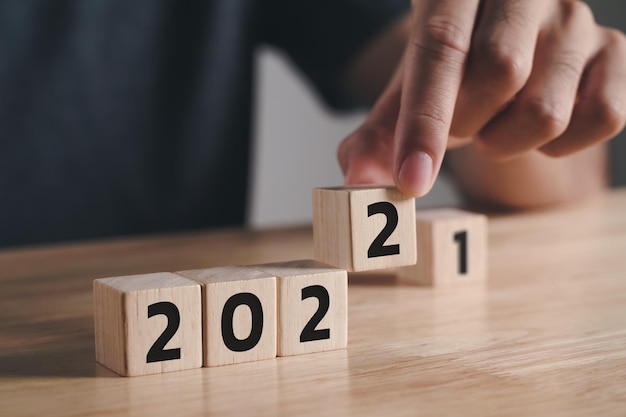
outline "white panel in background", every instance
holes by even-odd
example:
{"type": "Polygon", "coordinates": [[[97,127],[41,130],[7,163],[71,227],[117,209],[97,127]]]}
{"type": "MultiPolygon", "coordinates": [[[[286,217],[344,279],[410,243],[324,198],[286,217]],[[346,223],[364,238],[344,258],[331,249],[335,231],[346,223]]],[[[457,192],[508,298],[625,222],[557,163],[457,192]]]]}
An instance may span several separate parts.
{"type": "MultiPolygon", "coordinates": [[[[284,56],[272,49],[264,48],[257,55],[257,86],[255,107],[256,111],[253,134],[254,142],[250,184],[251,188],[247,225],[256,228],[312,223],[311,191],[314,187],[343,185],[343,178],[336,159],[336,149],[341,140],[356,128],[365,117],[364,113],[345,115],[339,115],[329,112],[300,76],[292,69],[284,56]]],[[[418,206],[458,205],[458,199],[449,183],[445,181],[438,181],[433,191],[426,197],[418,200],[418,206]]]]}

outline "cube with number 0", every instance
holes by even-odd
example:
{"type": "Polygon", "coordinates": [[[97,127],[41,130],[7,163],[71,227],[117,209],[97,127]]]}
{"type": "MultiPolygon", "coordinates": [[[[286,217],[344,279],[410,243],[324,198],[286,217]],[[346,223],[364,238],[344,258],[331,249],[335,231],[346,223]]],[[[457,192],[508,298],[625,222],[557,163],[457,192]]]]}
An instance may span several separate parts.
{"type": "Polygon", "coordinates": [[[399,269],[399,277],[404,281],[423,285],[442,286],[459,285],[484,281],[487,274],[487,216],[456,209],[433,209],[431,210],[421,210],[416,213],[416,228],[418,248],[418,261],[416,265],[399,269]]]}
{"type": "Polygon", "coordinates": [[[176,273],[201,283],[203,299],[203,310],[204,366],[216,366],[267,359],[276,357],[276,342],[277,334],[276,311],[277,307],[276,280],[274,276],[255,269],[239,266],[228,266],[196,270],[182,271],[176,273]]]}
{"type": "Polygon", "coordinates": [[[356,187],[318,188],[313,190],[313,216],[314,256],[316,260],[350,271],[361,271],[416,264],[417,257],[415,227],[415,199],[404,196],[398,189],[391,187],[367,187],[356,187]]]}
{"type": "Polygon", "coordinates": [[[312,260],[299,260],[290,262],[256,265],[251,267],[276,276],[278,297],[278,341],[277,352],[278,356],[289,356],[345,348],[347,343],[347,271],[312,260]]]}
{"type": "Polygon", "coordinates": [[[192,281],[171,273],[154,273],[149,274],[99,279],[93,281],[94,316],[96,360],[108,368],[123,376],[134,376],[202,367],[201,294],[199,285],[192,281]]]}

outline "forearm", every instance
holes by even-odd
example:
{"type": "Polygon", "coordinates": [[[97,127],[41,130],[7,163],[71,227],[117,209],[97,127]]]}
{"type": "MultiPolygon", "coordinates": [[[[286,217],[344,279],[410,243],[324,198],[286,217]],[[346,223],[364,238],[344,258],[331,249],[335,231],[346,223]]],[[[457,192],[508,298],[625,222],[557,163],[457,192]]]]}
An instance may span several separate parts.
{"type": "Polygon", "coordinates": [[[452,172],[461,191],[470,204],[486,210],[501,209],[530,209],[569,203],[592,195],[606,189],[608,185],[608,157],[606,144],[601,144],[566,157],[558,158],[551,158],[535,151],[507,162],[495,162],[485,157],[471,145],[459,149],[448,151],[446,158],[446,166],[452,172]]]}

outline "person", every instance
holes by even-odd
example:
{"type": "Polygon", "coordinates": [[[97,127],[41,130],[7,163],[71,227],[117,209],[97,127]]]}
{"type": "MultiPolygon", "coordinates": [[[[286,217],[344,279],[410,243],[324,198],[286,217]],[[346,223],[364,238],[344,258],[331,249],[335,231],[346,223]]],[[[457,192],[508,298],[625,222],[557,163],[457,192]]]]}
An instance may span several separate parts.
{"type": "Polygon", "coordinates": [[[626,119],[626,42],[622,33],[596,25],[589,7],[576,0],[414,0],[410,6],[405,0],[323,0],[312,2],[295,0],[133,1],[108,0],[47,2],[32,0],[10,0],[0,3],[0,163],[0,245],[7,246],[144,233],[241,225],[245,218],[250,142],[250,125],[255,47],[267,43],[286,51],[331,106],[338,108],[375,103],[365,123],[338,146],[338,158],[348,184],[394,182],[404,193],[420,197],[429,191],[446,155],[446,163],[470,201],[490,207],[528,208],[564,202],[602,190],[606,184],[606,141],[622,129],[626,119]]]}

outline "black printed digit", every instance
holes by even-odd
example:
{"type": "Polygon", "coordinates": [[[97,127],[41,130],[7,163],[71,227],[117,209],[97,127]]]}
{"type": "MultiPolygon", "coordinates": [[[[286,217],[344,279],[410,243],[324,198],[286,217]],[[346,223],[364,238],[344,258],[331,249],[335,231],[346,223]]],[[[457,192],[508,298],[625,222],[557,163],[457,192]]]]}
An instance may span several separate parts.
{"type": "Polygon", "coordinates": [[[300,342],[306,342],[319,340],[330,339],[330,329],[316,329],[316,328],[328,311],[330,304],[329,294],[325,287],[318,285],[315,285],[302,288],[302,300],[313,297],[318,298],[318,308],[314,314],[303,329],[300,335],[300,342]]]}
{"type": "Polygon", "coordinates": [[[173,360],[181,359],[181,348],[163,349],[175,334],[179,327],[180,323],[180,316],[179,311],[175,304],[168,302],[158,302],[148,306],[148,318],[158,315],[165,315],[168,320],[166,328],[154,343],[148,352],[146,358],[147,363],[173,360]]]}
{"type": "Polygon", "coordinates": [[[385,243],[397,226],[398,222],[398,213],[396,208],[392,203],[383,201],[368,205],[368,217],[377,214],[385,214],[387,221],[385,226],[369,247],[368,252],[368,258],[379,257],[383,256],[396,255],[400,253],[400,248],[399,244],[385,245],[385,243]]]}
{"type": "Polygon", "coordinates": [[[467,274],[468,267],[467,262],[467,231],[462,231],[454,233],[454,240],[458,245],[458,261],[459,259],[458,268],[458,274],[467,274]]]}
{"type": "Polygon", "coordinates": [[[255,347],[260,340],[262,334],[264,317],[262,305],[258,297],[251,293],[239,293],[230,297],[225,304],[222,311],[221,324],[221,328],[222,338],[227,348],[235,352],[242,352],[247,351],[255,347]],[[234,335],[233,322],[234,313],[236,308],[243,305],[247,306],[250,310],[252,321],[250,333],[245,339],[239,339],[234,335]]]}

